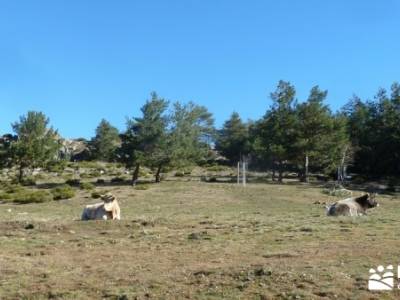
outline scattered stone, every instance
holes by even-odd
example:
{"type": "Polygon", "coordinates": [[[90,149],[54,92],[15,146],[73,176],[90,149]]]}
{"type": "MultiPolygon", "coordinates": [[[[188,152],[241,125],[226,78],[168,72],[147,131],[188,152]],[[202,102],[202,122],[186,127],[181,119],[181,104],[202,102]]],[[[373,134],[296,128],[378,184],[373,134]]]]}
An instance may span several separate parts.
{"type": "Polygon", "coordinates": [[[195,232],[188,235],[188,239],[191,240],[201,240],[199,239],[206,240],[210,240],[211,238],[208,234],[208,232],[206,231],[205,231],[198,233],[199,232],[195,232]]]}
{"type": "Polygon", "coordinates": [[[272,271],[268,270],[264,269],[266,268],[261,267],[254,269],[254,275],[257,276],[268,276],[272,275],[272,271]]]}

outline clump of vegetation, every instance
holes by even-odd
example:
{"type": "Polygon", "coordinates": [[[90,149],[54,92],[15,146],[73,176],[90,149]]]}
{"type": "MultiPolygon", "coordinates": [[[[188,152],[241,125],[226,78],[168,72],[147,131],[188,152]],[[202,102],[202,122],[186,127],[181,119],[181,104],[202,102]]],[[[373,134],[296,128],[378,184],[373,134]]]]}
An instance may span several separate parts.
{"type": "Polygon", "coordinates": [[[205,176],[203,176],[199,179],[203,182],[214,183],[218,181],[217,178],[218,177],[213,176],[209,177],[205,176]]]}
{"type": "Polygon", "coordinates": [[[49,202],[53,200],[53,196],[50,192],[42,190],[38,191],[23,190],[13,195],[12,200],[15,203],[23,204],[34,203],[40,203],[49,202]]]}
{"type": "Polygon", "coordinates": [[[185,175],[186,174],[182,171],[178,171],[175,173],[175,177],[184,177],[185,175]]]}
{"type": "Polygon", "coordinates": [[[207,167],[207,171],[215,172],[219,172],[228,171],[230,170],[230,168],[226,166],[216,165],[211,166],[207,167]]]}
{"type": "Polygon", "coordinates": [[[69,185],[63,185],[52,189],[51,192],[53,196],[54,200],[58,200],[67,199],[71,198],[75,196],[75,190],[69,185]]]}
{"type": "Polygon", "coordinates": [[[6,193],[16,193],[22,191],[24,189],[21,185],[17,184],[14,184],[7,182],[3,183],[2,182],[1,189],[6,193]]]}
{"type": "Polygon", "coordinates": [[[20,183],[24,186],[32,186],[36,185],[36,181],[34,177],[30,176],[28,177],[26,177],[22,179],[20,183]]]}
{"type": "Polygon", "coordinates": [[[0,193],[0,201],[7,201],[12,200],[13,196],[11,193],[7,193],[4,192],[0,193]]]}
{"type": "Polygon", "coordinates": [[[79,186],[80,184],[80,180],[78,179],[68,179],[66,182],[67,185],[74,186],[79,186]]]}
{"type": "Polygon", "coordinates": [[[64,172],[62,171],[67,167],[67,163],[68,164],[66,160],[59,160],[57,161],[53,161],[49,162],[46,166],[46,170],[49,172],[60,173],[64,172]]]}
{"type": "Polygon", "coordinates": [[[101,197],[101,193],[98,191],[94,191],[91,193],[91,197],[94,199],[97,199],[101,197]]]}
{"type": "Polygon", "coordinates": [[[102,165],[95,161],[81,161],[75,164],[80,168],[93,169],[101,170],[103,169],[102,165]]]}
{"type": "Polygon", "coordinates": [[[111,179],[111,182],[116,183],[120,183],[125,181],[125,179],[121,177],[115,177],[111,179]]]}
{"type": "Polygon", "coordinates": [[[88,182],[83,182],[80,184],[80,188],[84,190],[93,190],[95,187],[92,183],[88,182]]]}
{"type": "Polygon", "coordinates": [[[105,180],[103,179],[97,179],[96,183],[101,184],[105,184],[105,180]]]}

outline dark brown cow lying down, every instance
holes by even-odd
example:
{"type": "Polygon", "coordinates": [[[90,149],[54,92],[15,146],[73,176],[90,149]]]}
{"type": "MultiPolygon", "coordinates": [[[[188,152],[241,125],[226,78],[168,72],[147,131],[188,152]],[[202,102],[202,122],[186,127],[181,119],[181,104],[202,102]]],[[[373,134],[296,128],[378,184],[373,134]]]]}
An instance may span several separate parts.
{"type": "Polygon", "coordinates": [[[366,214],[366,210],[375,207],[380,206],[375,199],[375,194],[371,195],[368,193],[358,197],[353,197],[341,200],[332,204],[332,205],[326,207],[328,216],[358,216],[366,214]]]}

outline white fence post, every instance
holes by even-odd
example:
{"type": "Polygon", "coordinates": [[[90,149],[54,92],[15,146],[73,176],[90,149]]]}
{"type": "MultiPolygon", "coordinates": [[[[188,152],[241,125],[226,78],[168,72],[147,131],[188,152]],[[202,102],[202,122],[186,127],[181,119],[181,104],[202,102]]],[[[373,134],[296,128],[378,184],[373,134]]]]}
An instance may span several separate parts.
{"type": "Polygon", "coordinates": [[[244,160],[242,163],[242,167],[243,169],[242,168],[243,175],[242,173],[243,179],[243,185],[245,188],[246,184],[246,164],[244,160]]]}

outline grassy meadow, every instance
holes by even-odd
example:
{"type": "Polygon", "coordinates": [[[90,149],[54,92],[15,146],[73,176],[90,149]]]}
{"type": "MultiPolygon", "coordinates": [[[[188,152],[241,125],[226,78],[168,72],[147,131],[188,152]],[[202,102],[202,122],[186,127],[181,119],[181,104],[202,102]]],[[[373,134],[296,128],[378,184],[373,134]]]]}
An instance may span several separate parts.
{"type": "Polygon", "coordinates": [[[72,199],[30,204],[18,204],[6,202],[0,204],[0,299],[398,299],[400,294],[397,290],[386,292],[371,292],[367,290],[368,270],[379,265],[398,264],[400,215],[399,197],[392,194],[378,195],[380,207],[369,211],[368,216],[353,218],[341,217],[337,218],[325,216],[325,203],[335,202],[338,198],[324,194],[322,183],[302,184],[295,182],[280,184],[270,182],[250,183],[245,188],[229,182],[206,183],[189,177],[171,178],[159,184],[148,184],[136,189],[124,183],[96,185],[95,192],[110,191],[116,195],[121,207],[122,221],[79,221],[83,206],[99,201],[91,197],[93,190],[77,189],[72,199]]]}

